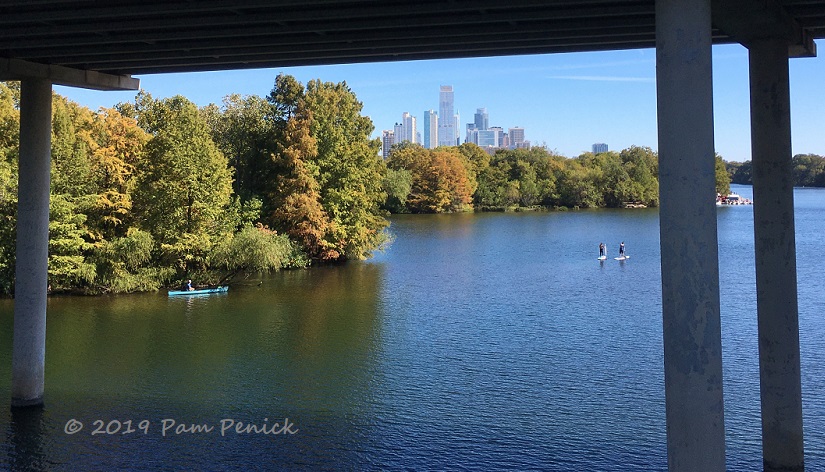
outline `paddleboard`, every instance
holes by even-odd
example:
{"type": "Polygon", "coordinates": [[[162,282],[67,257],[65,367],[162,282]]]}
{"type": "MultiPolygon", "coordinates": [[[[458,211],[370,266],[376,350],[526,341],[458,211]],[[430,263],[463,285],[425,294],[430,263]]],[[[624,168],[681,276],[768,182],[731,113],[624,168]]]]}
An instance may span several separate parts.
{"type": "Polygon", "coordinates": [[[603,261],[607,259],[607,256],[601,256],[596,259],[602,261],[603,261]]]}
{"type": "Polygon", "coordinates": [[[630,256],[622,256],[614,258],[616,260],[622,261],[630,258],[628,257],[630,256]]]}

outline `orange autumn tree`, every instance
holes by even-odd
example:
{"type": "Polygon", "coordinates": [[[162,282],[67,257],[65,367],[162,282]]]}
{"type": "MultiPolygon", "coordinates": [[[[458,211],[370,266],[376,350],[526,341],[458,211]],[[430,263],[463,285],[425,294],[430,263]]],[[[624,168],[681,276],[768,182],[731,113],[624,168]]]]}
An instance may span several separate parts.
{"type": "Polygon", "coordinates": [[[419,145],[407,144],[393,149],[387,161],[387,166],[392,169],[405,169],[412,174],[412,186],[406,203],[412,213],[440,213],[472,210],[472,194],[474,190],[474,183],[470,178],[464,156],[454,148],[446,147],[428,150],[419,145]]]}

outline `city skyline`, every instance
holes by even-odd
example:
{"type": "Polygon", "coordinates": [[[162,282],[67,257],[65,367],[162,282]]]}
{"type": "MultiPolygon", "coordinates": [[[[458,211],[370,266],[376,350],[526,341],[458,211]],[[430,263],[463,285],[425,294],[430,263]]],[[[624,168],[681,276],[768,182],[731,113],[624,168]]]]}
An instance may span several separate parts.
{"type": "MultiPolygon", "coordinates": [[[[417,129],[417,117],[405,110],[402,114],[401,122],[396,122],[392,129],[383,129],[381,135],[382,148],[380,153],[384,158],[388,157],[392,145],[407,142],[419,144],[428,149],[454,142],[458,145],[465,143],[472,143],[487,149],[514,148],[528,148],[532,145],[525,137],[525,130],[520,127],[509,127],[507,133],[502,126],[490,126],[487,107],[477,108],[472,122],[466,124],[466,133],[462,139],[459,117],[457,111],[447,123],[456,125],[453,130],[455,137],[440,138],[437,131],[449,127],[439,124],[438,114],[431,109],[424,111],[424,135],[417,129]]],[[[455,90],[450,85],[440,85],[439,106],[444,113],[451,113],[455,90]]]]}
{"type": "MultiPolygon", "coordinates": [[[[635,50],[484,58],[376,63],[139,76],[142,88],[156,98],[184,95],[199,106],[218,104],[229,94],[267,96],[278,73],[290,74],[304,84],[315,79],[332,82],[345,81],[364,105],[362,114],[370,117],[375,127],[373,138],[381,138],[382,132],[398,120],[404,110],[422,118],[425,110],[435,107],[433,97],[441,85],[452,84],[456,91],[454,107],[457,114],[460,109],[472,120],[473,111],[485,106],[496,125],[517,126],[526,129],[533,146],[543,146],[569,158],[590,151],[593,143],[609,143],[612,150],[620,150],[633,145],[658,148],[656,113],[655,53],[652,48],[635,50]]],[[[713,46],[714,112],[716,151],[729,161],[750,160],[750,118],[747,50],[739,45],[713,46]]],[[[820,111],[825,103],[825,90],[819,77],[825,76],[825,58],[790,59],[792,137],[793,153],[825,154],[825,144],[820,136],[825,124],[825,117],[820,111]]],[[[93,109],[133,100],[136,92],[103,92],[56,86],[56,92],[93,109]]],[[[458,128],[463,142],[465,123],[458,128]]],[[[423,119],[417,128],[423,131],[423,119]]]]}

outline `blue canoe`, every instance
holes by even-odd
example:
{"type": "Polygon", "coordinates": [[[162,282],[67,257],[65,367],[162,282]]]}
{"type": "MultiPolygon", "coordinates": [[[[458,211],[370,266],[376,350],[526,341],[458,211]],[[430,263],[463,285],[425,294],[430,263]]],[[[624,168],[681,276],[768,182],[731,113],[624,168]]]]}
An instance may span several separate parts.
{"type": "Polygon", "coordinates": [[[220,293],[227,292],[230,286],[218,286],[218,287],[199,289],[194,290],[172,291],[168,291],[168,296],[183,296],[200,295],[216,293],[220,293]]]}

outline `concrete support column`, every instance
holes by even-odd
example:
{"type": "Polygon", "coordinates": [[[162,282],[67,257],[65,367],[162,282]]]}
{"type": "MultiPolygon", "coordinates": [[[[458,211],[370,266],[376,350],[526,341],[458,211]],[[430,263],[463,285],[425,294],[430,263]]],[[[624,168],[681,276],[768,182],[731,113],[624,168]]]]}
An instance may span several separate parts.
{"type": "Polygon", "coordinates": [[[756,282],[757,291],[762,423],[763,461],[765,471],[804,471],[797,283],[793,193],[788,56],[788,44],[781,40],[760,40],[749,44],[752,149],[756,282]]]}
{"type": "Polygon", "coordinates": [[[12,406],[33,406],[43,404],[44,381],[46,314],[48,280],[47,275],[50,178],[51,124],[51,83],[46,80],[22,80],[21,87],[20,120],[20,148],[16,256],[13,345],[12,362],[12,406]]]}
{"type": "Polygon", "coordinates": [[[719,285],[712,90],[711,35],[711,0],[656,0],[657,93],[660,197],[660,235],[662,278],[664,358],[668,460],[669,471],[725,471],[725,432],[724,428],[719,285]]]}

